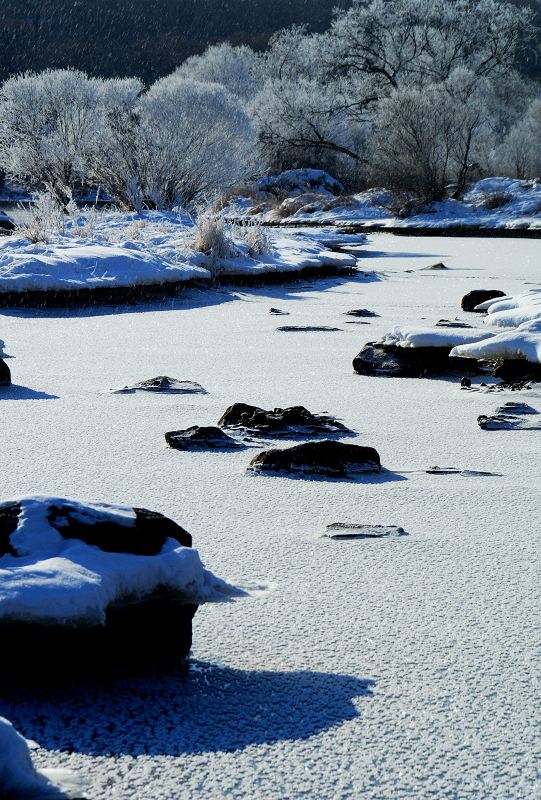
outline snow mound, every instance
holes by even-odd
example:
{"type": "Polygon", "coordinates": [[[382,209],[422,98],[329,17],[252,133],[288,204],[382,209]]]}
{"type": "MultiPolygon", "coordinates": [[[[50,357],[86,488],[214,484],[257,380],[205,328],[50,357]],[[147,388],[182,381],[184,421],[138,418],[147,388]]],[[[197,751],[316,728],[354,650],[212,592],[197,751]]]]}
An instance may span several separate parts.
{"type": "MultiPolygon", "coordinates": [[[[167,589],[184,602],[196,604],[224,601],[247,593],[220,579],[204,567],[197,551],[181,545],[177,539],[163,536],[163,544],[156,554],[150,555],[111,551],[106,544],[91,544],[81,538],[72,538],[69,521],[78,523],[87,531],[93,528],[102,539],[124,530],[127,538],[136,535],[137,509],[105,504],[84,504],[63,498],[31,497],[1,502],[0,508],[0,562],[0,620],[32,622],[68,626],[105,624],[107,607],[119,600],[141,601],[159,588],[167,589]]],[[[185,535],[190,536],[168,519],[160,517],[185,535]]]]}
{"type": "Polygon", "coordinates": [[[514,328],[528,322],[541,319],[541,288],[536,288],[515,296],[498,298],[490,302],[484,303],[479,306],[479,310],[487,310],[485,324],[503,328],[514,328]]]}
{"type": "Polygon", "coordinates": [[[495,335],[491,332],[470,328],[466,329],[428,328],[404,328],[397,326],[385,334],[381,340],[382,345],[406,348],[436,347],[445,348],[454,347],[473,342],[479,342],[495,335]]]}
{"type": "Polygon", "coordinates": [[[201,267],[184,264],[179,265],[129,243],[115,245],[90,243],[75,243],[69,240],[39,247],[24,240],[10,237],[0,247],[0,292],[7,292],[31,290],[75,290],[84,288],[117,287],[172,282],[180,282],[210,277],[209,272],[201,267]]]}
{"type": "Polygon", "coordinates": [[[45,770],[41,772],[37,771],[33,765],[29,746],[27,740],[17,731],[9,720],[0,716],[0,797],[12,800],[38,800],[43,797],[50,799],[64,797],[63,789],[77,790],[81,786],[72,773],[66,770],[45,770]],[[58,782],[64,785],[54,785],[58,782]]]}
{"type": "Polygon", "coordinates": [[[273,249],[270,254],[257,256],[257,260],[244,254],[237,258],[223,259],[219,272],[223,276],[251,275],[296,272],[306,269],[331,268],[344,269],[356,267],[357,258],[353,255],[342,252],[336,252],[328,248],[325,240],[321,243],[316,240],[311,240],[307,237],[301,237],[278,235],[273,239],[273,249]]]}
{"type": "MultiPolygon", "coordinates": [[[[526,360],[533,363],[541,363],[541,318],[529,322],[522,323],[515,329],[494,335],[489,340],[461,344],[453,348],[450,354],[453,357],[460,357],[482,359],[526,360]]],[[[541,317],[541,307],[539,315],[541,317]]]]}

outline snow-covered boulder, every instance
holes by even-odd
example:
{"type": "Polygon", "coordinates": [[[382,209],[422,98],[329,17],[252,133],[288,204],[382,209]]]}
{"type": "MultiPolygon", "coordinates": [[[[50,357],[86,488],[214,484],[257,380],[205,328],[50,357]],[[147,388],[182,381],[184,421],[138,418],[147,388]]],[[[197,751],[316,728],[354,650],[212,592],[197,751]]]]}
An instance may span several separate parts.
{"type": "Polygon", "coordinates": [[[398,377],[427,377],[448,374],[462,374],[466,371],[477,373],[479,368],[474,358],[466,362],[450,356],[452,348],[463,343],[479,341],[493,336],[492,332],[470,328],[407,328],[395,327],[383,335],[380,342],[368,342],[353,360],[353,366],[356,373],[363,375],[398,377]]]}
{"type": "Polygon", "coordinates": [[[9,368],[3,359],[12,357],[7,354],[4,351],[5,344],[3,340],[0,340],[0,387],[3,387],[11,385],[11,373],[9,368]]]}
{"type": "Polygon", "coordinates": [[[477,307],[477,310],[487,310],[485,324],[501,328],[514,328],[518,326],[541,318],[541,288],[535,288],[515,296],[506,296],[488,303],[484,303],[477,307]]]}
{"type": "Polygon", "coordinates": [[[450,354],[456,357],[461,357],[496,360],[526,360],[533,363],[541,364],[541,319],[521,323],[517,328],[494,335],[482,341],[461,344],[454,347],[450,354]]]}
{"type": "Polygon", "coordinates": [[[11,653],[0,668],[33,664],[32,654],[43,651],[57,665],[68,659],[74,670],[113,663],[130,664],[187,656],[191,643],[191,620],[199,604],[210,602],[219,602],[243,595],[243,591],[225,582],[204,567],[197,551],[191,548],[191,536],[180,526],[163,515],[143,509],[102,504],[84,504],[63,498],[29,497],[0,503],[0,630],[4,651],[11,653]]]}
{"type": "Polygon", "coordinates": [[[352,478],[364,473],[379,473],[381,469],[380,456],[374,448],[330,440],[309,442],[284,449],[271,449],[260,453],[251,460],[250,465],[251,471],[289,474],[327,477],[352,478]]]}
{"type": "Polygon", "coordinates": [[[465,311],[474,312],[480,312],[485,310],[479,306],[488,301],[498,298],[505,297],[506,293],[500,290],[473,290],[464,295],[461,301],[461,308],[465,311]]]}
{"type": "Polygon", "coordinates": [[[382,336],[381,343],[382,345],[404,348],[438,348],[449,349],[461,344],[481,341],[489,338],[495,334],[485,330],[470,328],[465,329],[429,328],[405,328],[396,326],[382,336]]]}
{"type": "Polygon", "coordinates": [[[38,771],[32,761],[31,750],[28,742],[14,727],[10,721],[0,716],[0,796],[5,800],[58,800],[79,794],[84,782],[75,773],[65,769],[45,769],[38,771]]]}

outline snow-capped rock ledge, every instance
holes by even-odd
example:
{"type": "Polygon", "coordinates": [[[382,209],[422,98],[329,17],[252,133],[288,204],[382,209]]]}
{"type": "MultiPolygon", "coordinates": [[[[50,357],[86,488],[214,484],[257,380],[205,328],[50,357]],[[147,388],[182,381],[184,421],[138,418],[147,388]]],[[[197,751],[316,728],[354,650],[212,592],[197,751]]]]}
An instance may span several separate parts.
{"type": "Polygon", "coordinates": [[[68,673],[72,677],[118,666],[136,669],[147,664],[174,664],[189,654],[192,638],[192,619],[199,605],[210,602],[221,602],[246,595],[245,591],[225,582],[204,567],[197,551],[191,548],[191,536],[176,523],[160,514],[143,509],[100,504],[83,504],[62,498],[30,497],[0,503],[0,635],[5,653],[11,654],[0,662],[0,674],[26,678],[29,672],[33,680],[68,673]],[[35,675],[33,655],[38,652],[47,652],[47,659],[35,675]]]}

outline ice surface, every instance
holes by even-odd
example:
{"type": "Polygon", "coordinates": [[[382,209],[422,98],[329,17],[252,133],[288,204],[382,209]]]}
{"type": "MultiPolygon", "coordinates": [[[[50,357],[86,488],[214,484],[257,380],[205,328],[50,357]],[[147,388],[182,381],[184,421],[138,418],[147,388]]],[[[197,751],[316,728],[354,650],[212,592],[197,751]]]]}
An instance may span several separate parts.
{"type": "Polygon", "coordinates": [[[219,575],[272,582],[276,590],[258,601],[203,605],[194,628],[194,671],[184,675],[25,694],[0,686],[0,712],[40,746],[33,754],[36,767],[70,768],[89,779],[88,800],[298,800],[305,798],[355,800],[530,800],[539,796],[540,725],[539,682],[539,540],[541,452],[537,433],[482,432],[475,420],[506,400],[523,400],[540,409],[540,389],[494,395],[459,391],[458,382],[368,378],[352,373],[351,361],[366,340],[366,328],[346,325],[340,335],[276,334],[270,305],[288,311],[291,323],[339,325],[345,311],[362,306],[378,310],[369,333],[376,340],[394,326],[414,330],[457,313],[461,296],[473,288],[503,287],[514,297],[539,280],[539,240],[380,236],[363,247],[369,265],[383,276],[370,284],[353,278],[239,290],[190,290],[189,296],[136,308],[3,314],[1,334],[17,357],[17,383],[57,397],[53,400],[1,399],[3,496],[44,492],[81,498],[102,497],[120,505],[141,505],[177,519],[192,533],[202,558],[219,575]],[[467,479],[460,475],[408,475],[404,481],[355,483],[261,478],[245,472],[251,452],[180,454],[166,447],[163,432],[195,424],[215,424],[226,407],[238,399],[265,408],[303,404],[346,420],[393,470],[413,470],[436,463],[502,475],[467,479]],[[157,374],[194,378],[209,390],[208,395],[184,396],[137,394],[123,398],[102,391],[157,374]],[[398,523],[410,536],[341,545],[318,536],[330,521],[398,523]],[[418,268],[442,260],[453,269],[433,275],[418,268]]]}

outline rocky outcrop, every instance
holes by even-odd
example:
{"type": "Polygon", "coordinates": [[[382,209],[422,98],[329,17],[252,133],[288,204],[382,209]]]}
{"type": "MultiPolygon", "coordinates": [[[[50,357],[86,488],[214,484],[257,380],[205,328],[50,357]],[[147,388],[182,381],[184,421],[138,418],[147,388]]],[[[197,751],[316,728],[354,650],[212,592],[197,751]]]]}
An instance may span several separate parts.
{"type": "Polygon", "coordinates": [[[187,429],[169,432],[165,433],[165,438],[167,443],[171,448],[180,450],[201,449],[233,449],[241,447],[243,445],[225,433],[219,427],[209,426],[193,426],[187,429]]]}
{"type": "Polygon", "coordinates": [[[175,379],[168,376],[156,376],[156,377],[148,379],[115,391],[116,394],[122,394],[133,393],[137,391],[141,391],[161,393],[182,394],[206,393],[206,391],[200,384],[195,382],[175,379]]]}
{"type": "Polygon", "coordinates": [[[326,477],[354,477],[362,473],[379,473],[381,469],[381,464],[378,452],[373,448],[339,442],[331,440],[324,440],[319,442],[310,442],[285,449],[273,449],[262,452],[253,458],[250,464],[250,468],[255,471],[304,475],[318,475],[326,477]]]}
{"type": "Polygon", "coordinates": [[[514,384],[518,382],[541,381],[541,364],[517,358],[518,359],[500,360],[497,361],[494,369],[494,376],[501,379],[506,384],[514,384]]]}
{"type": "Polygon", "coordinates": [[[226,410],[218,422],[220,428],[236,430],[251,434],[259,434],[263,436],[271,436],[305,434],[310,435],[335,432],[349,432],[345,426],[330,416],[313,414],[302,406],[296,406],[285,408],[277,408],[268,411],[261,408],[242,403],[235,403],[226,410]]]}
{"type": "Polygon", "coordinates": [[[461,307],[464,311],[473,312],[475,311],[476,306],[486,301],[496,298],[506,296],[506,293],[500,290],[472,290],[462,297],[461,307]]]}
{"type": "Polygon", "coordinates": [[[0,661],[0,675],[32,680],[32,685],[43,679],[75,679],[115,668],[138,671],[142,666],[175,664],[189,653],[192,639],[192,620],[199,603],[207,600],[204,588],[194,592],[194,586],[204,586],[208,573],[191,547],[192,538],[184,528],[162,514],[142,508],[82,504],[61,498],[33,497],[0,503],[0,568],[2,572],[0,599],[0,634],[4,656],[0,661]]]}
{"type": "Polygon", "coordinates": [[[341,328],[329,326],[313,326],[315,325],[305,326],[288,325],[286,326],[281,326],[276,329],[277,331],[286,332],[334,332],[342,330],[341,328]]]}
{"type": "Polygon", "coordinates": [[[377,313],[368,309],[363,308],[359,309],[353,309],[345,313],[346,316],[358,317],[363,318],[371,318],[380,317],[377,313]]]}
{"type": "Polygon", "coordinates": [[[481,370],[478,363],[475,359],[449,358],[451,347],[401,347],[372,342],[366,344],[353,361],[353,368],[357,374],[372,376],[405,377],[419,378],[449,374],[463,375],[465,371],[477,375],[481,370]]]}
{"type": "Polygon", "coordinates": [[[325,537],[335,540],[350,540],[375,539],[407,535],[402,527],[391,525],[378,525],[339,523],[332,523],[326,527],[325,537]]]}

